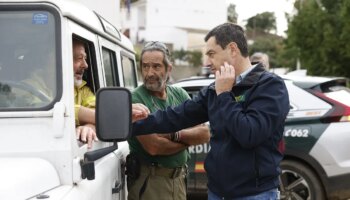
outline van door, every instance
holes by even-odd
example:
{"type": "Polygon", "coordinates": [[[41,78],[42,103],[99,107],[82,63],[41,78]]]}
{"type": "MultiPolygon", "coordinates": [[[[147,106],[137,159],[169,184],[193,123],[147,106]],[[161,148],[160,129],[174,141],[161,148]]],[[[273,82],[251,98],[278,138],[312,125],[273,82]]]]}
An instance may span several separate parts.
{"type": "MultiPolygon", "coordinates": [[[[84,197],[96,199],[125,199],[117,192],[122,181],[120,169],[121,164],[120,159],[121,155],[117,155],[120,148],[115,152],[110,154],[99,159],[94,162],[95,170],[95,179],[93,180],[79,179],[79,170],[74,174],[77,174],[73,178],[78,187],[74,187],[70,193],[70,197],[75,197],[77,194],[82,192],[80,188],[84,187],[84,197]]],[[[95,33],[85,28],[74,22],[69,21],[69,28],[71,32],[70,37],[67,37],[67,43],[72,43],[72,38],[78,39],[84,43],[85,49],[87,56],[87,62],[89,66],[85,72],[83,78],[86,81],[92,92],[96,93],[99,88],[106,86],[106,82],[102,72],[103,71],[102,60],[98,37],[95,33]]],[[[74,152],[76,157],[81,159],[87,151],[87,144],[78,143],[74,152]]],[[[112,143],[102,142],[94,142],[92,150],[96,150],[113,145],[112,143]]],[[[68,49],[70,59],[66,67],[73,71],[72,62],[73,64],[72,46],[68,49]]]]}
{"type": "MultiPolygon", "coordinates": [[[[125,83],[124,82],[124,76],[121,69],[121,65],[122,65],[120,57],[120,52],[123,51],[123,48],[117,44],[110,41],[104,38],[99,37],[100,51],[102,56],[101,61],[102,59],[102,67],[101,72],[102,76],[101,76],[104,81],[104,86],[111,87],[124,87],[125,83]]],[[[119,167],[114,170],[117,172],[117,177],[115,180],[116,185],[116,189],[119,188],[120,192],[114,195],[118,195],[121,200],[126,197],[125,170],[125,155],[127,155],[129,151],[129,147],[126,141],[124,142],[118,142],[119,148],[116,153],[118,157],[118,165],[119,167]],[[123,151],[123,153],[119,152],[123,151]]]]}
{"type": "Polygon", "coordinates": [[[0,192],[0,199],[25,199],[69,182],[72,176],[71,171],[66,167],[72,165],[70,149],[71,134],[74,130],[65,117],[65,109],[66,103],[62,91],[62,69],[61,54],[62,50],[61,29],[61,16],[57,8],[47,3],[35,4],[18,4],[1,2],[0,11],[0,66],[0,159],[7,159],[0,161],[1,165],[6,167],[2,171],[0,187],[5,189],[0,192]],[[46,174],[44,180],[42,174],[46,174]],[[5,192],[6,197],[2,196],[5,192]]]}

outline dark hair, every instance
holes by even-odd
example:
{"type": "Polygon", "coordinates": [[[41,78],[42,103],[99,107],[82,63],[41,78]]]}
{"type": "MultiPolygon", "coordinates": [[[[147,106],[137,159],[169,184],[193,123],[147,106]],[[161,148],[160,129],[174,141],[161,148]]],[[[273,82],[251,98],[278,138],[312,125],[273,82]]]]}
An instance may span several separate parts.
{"type": "Polygon", "coordinates": [[[158,51],[162,52],[163,56],[163,63],[165,66],[167,70],[168,68],[168,67],[171,63],[171,59],[169,50],[168,49],[164,43],[157,41],[153,41],[146,43],[143,49],[142,50],[140,58],[140,66],[142,66],[142,57],[145,52],[150,51],[158,51]]]}
{"type": "Polygon", "coordinates": [[[73,46],[76,45],[77,45],[79,44],[84,45],[84,42],[76,38],[73,38],[72,42],[73,46]]]}
{"type": "Polygon", "coordinates": [[[241,26],[231,23],[226,23],[219,25],[211,30],[205,37],[205,42],[206,42],[213,36],[215,37],[216,41],[216,43],[222,47],[224,50],[228,44],[232,42],[236,43],[243,57],[247,57],[249,56],[248,51],[248,47],[246,38],[244,32],[243,28],[241,26]]]}

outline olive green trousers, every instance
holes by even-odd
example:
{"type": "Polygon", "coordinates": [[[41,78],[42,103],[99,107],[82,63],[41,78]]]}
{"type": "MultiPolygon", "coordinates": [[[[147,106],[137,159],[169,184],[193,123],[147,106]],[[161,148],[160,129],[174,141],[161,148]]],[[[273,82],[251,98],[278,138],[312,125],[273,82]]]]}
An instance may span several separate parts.
{"type": "Polygon", "coordinates": [[[128,180],[128,200],[186,200],[186,186],[185,182],[186,170],[184,167],[177,170],[166,168],[159,167],[155,166],[151,166],[141,165],[140,176],[135,180],[128,180]]]}

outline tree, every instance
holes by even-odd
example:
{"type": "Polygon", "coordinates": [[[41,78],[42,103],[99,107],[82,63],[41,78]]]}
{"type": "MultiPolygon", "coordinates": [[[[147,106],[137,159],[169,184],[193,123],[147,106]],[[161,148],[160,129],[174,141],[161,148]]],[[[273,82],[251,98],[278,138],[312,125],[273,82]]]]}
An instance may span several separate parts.
{"type": "Polygon", "coordinates": [[[191,66],[196,67],[198,67],[202,66],[202,52],[200,51],[189,51],[188,54],[189,52],[188,58],[188,62],[189,62],[191,66]]]}
{"type": "Polygon", "coordinates": [[[198,67],[202,66],[202,53],[203,52],[194,50],[192,51],[186,50],[188,51],[186,51],[182,49],[181,50],[177,50],[173,51],[173,57],[176,61],[176,59],[183,61],[188,62],[190,66],[194,67],[198,67]]]}
{"type": "Polygon", "coordinates": [[[263,12],[252,17],[247,20],[246,28],[248,29],[257,30],[257,29],[262,31],[268,33],[274,30],[275,32],[276,30],[276,19],[273,12],[263,12]]]}
{"type": "Polygon", "coordinates": [[[258,37],[254,42],[254,43],[249,46],[249,54],[251,55],[256,52],[261,52],[266,53],[269,57],[269,61],[271,68],[279,67],[283,67],[277,62],[276,61],[278,48],[281,44],[282,43],[282,39],[276,39],[274,40],[270,38],[264,37],[258,37]]]}
{"type": "Polygon", "coordinates": [[[296,54],[292,49],[286,49],[285,46],[285,39],[282,37],[272,34],[266,34],[258,37],[257,37],[253,43],[249,45],[249,55],[251,55],[256,52],[261,52],[265,53],[269,56],[270,68],[287,68],[294,69],[296,64],[296,56],[292,56],[296,54]]]}
{"type": "Polygon", "coordinates": [[[227,9],[227,20],[228,22],[237,23],[238,13],[237,15],[236,9],[236,5],[232,4],[229,4],[228,8],[227,9]]]}
{"type": "Polygon", "coordinates": [[[178,59],[184,61],[186,59],[187,51],[185,51],[185,50],[181,48],[182,49],[173,51],[173,57],[174,59],[178,59]]]}
{"type": "Polygon", "coordinates": [[[287,48],[290,49],[296,50],[302,67],[307,69],[310,75],[335,76],[343,76],[350,77],[350,34],[350,24],[348,23],[350,19],[350,1],[346,0],[319,0],[315,1],[297,0],[295,6],[297,13],[290,21],[287,33],[287,48]]]}
{"type": "Polygon", "coordinates": [[[269,12],[258,14],[252,17],[247,20],[246,28],[246,32],[247,38],[249,42],[249,54],[251,55],[256,52],[261,52],[266,53],[269,57],[270,64],[271,68],[291,68],[295,67],[296,59],[295,52],[289,49],[285,49],[286,44],[284,38],[275,34],[271,33],[271,30],[275,30],[275,24],[276,20],[274,14],[269,12]],[[255,24],[253,23],[255,19],[255,24]]]}

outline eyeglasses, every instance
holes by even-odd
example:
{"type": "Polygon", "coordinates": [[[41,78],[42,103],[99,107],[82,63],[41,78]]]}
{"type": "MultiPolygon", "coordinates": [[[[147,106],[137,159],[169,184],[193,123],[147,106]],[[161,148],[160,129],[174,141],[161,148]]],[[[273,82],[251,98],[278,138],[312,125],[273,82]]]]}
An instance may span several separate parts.
{"type": "Polygon", "coordinates": [[[164,50],[169,57],[170,53],[168,49],[164,43],[157,41],[151,41],[147,43],[146,43],[144,47],[144,49],[152,48],[164,50]]]}

